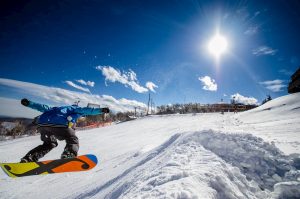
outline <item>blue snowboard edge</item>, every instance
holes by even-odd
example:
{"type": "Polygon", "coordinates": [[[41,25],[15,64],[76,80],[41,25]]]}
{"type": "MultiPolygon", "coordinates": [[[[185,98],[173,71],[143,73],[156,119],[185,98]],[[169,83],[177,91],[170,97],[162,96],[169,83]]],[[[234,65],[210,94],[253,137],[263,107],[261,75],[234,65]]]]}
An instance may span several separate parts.
{"type": "Polygon", "coordinates": [[[91,154],[87,154],[86,156],[96,164],[98,163],[98,160],[96,156],[91,154]]]}

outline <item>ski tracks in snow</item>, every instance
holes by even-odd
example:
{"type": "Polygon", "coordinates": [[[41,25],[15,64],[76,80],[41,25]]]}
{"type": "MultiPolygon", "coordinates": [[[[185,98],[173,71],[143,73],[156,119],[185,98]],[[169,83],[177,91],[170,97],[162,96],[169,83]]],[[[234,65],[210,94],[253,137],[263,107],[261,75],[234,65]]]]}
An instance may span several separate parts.
{"type": "Polygon", "coordinates": [[[99,198],[99,196],[112,199],[119,198],[194,198],[262,198],[277,198],[300,197],[300,183],[299,158],[290,156],[286,156],[277,149],[274,145],[266,143],[261,139],[249,134],[228,134],[211,131],[200,132],[181,134],[176,134],[163,144],[157,148],[145,154],[141,155],[139,162],[128,169],[118,176],[102,185],[77,196],[76,198],[99,198]]]}
{"type": "Polygon", "coordinates": [[[153,150],[146,155],[146,158],[143,159],[139,162],[125,171],[120,175],[107,182],[99,187],[96,188],[90,191],[83,194],[78,195],[76,198],[89,198],[96,195],[107,188],[108,188],[113,185],[119,183],[117,182],[122,181],[122,179],[131,173],[134,173],[137,168],[141,166],[146,164],[146,163],[154,158],[159,154],[165,150],[170,145],[177,140],[177,138],[181,136],[180,134],[175,134],[166,142],[162,145],[153,150]]]}

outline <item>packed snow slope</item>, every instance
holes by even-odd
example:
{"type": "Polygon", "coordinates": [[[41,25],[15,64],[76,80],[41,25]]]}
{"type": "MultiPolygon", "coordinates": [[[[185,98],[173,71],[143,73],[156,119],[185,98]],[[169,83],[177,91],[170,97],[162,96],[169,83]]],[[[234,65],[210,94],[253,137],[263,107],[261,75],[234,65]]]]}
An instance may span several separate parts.
{"type": "MultiPolygon", "coordinates": [[[[247,112],[237,114],[229,113],[222,115],[218,113],[153,116],[143,118],[102,128],[77,132],[80,142],[80,154],[93,153],[100,159],[100,163],[93,170],[85,172],[57,174],[27,177],[13,179],[0,172],[0,198],[124,198],[218,198],[300,198],[300,94],[294,94],[275,99],[257,108],[247,112]]],[[[0,142],[0,162],[16,162],[28,151],[41,143],[38,135],[9,141],[0,142]]],[[[65,142],[59,142],[59,146],[46,155],[42,160],[58,158],[63,150],[65,142]]]]}

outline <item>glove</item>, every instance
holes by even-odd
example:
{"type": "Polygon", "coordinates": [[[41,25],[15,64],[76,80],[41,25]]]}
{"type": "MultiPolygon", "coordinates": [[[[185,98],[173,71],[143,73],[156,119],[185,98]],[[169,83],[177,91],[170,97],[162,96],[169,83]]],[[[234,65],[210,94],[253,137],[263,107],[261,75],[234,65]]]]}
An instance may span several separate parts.
{"type": "Polygon", "coordinates": [[[109,113],[110,112],[109,108],[103,108],[101,109],[103,113],[109,113]]]}
{"type": "Polygon", "coordinates": [[[29,100],[25,98],[21,100],[21,104],[25,106],[28,106],[29,104],[29,100]]]}

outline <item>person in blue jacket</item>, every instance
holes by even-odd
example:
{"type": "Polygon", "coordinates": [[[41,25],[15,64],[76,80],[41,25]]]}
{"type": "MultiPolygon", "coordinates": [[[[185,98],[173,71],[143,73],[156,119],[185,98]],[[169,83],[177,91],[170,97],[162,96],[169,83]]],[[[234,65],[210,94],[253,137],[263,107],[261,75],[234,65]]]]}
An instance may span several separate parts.
{"type": "Polygon", "coordinates": [[[65,148],[60,158],[67,158],[76,157],[79,149],[79,143],[78,138],[75,134],[74,125],[76,124],[76,120],[80,117],[90,115],[97,115],[106,113],[110,113],[108,108],[99,108],[79,107],[78,105],[55,107],[51,107],[47,105],[37,103],[30,101],[27,99],[22,99],[21,104],[25,106],[39,111],[43,113],[34,120],[38,126],[38,130],[40,133],[43,144],[36,147],[28,152],[21,160],[21,162],[36,162],[46,154],[58,145],[57,140],[65,140],[66,144],[65,148]]]}

